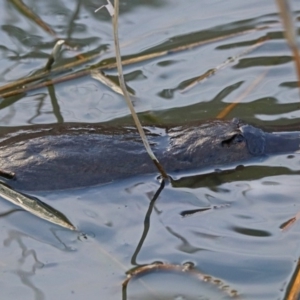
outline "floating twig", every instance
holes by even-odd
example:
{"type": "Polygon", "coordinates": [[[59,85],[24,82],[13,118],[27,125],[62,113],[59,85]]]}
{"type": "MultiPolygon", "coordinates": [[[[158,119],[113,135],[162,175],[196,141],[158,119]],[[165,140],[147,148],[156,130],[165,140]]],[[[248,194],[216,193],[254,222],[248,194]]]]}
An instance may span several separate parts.
{"type": "Polygon", "coordinates": [[[114,91],[119,94],[124,95],[122,89],[120,87],[107,77],[99,70],[92,70],[91,73],[92,78],[93,78],[99,81],[103,84],[107,86],[114,91]]]}
{"type": "Polygon", "coordinates": [[[284,223],[280,225],[280,229],[284,231],[286,230],[297,221],[300,219],[300,210],[296,215],[285,222],[284,223]]]}
{"type": "MultiPolygon", "coordinates": [[[[161,57],[175,53],[179,52],[193,49],[201,46],[231,38],[241,35],[247,34],[269,28],[271,26],[261,26],[263,27],[259,27],[252,29],[246,30],[239,32],[235,33],[231,33],[226,35],[214,38],[199,41],[185,45],[176,47],[168,50],[166,50],[155,52],[149,54],[141,55],[140,56],[126,59],[122,59],[122,64],[123,66],[141,62],[144,61],[159,57],[161,57]]],[[[101,69],[111,69],[116,67],[116,62],[102,66],[101,69]]]]}
{"type": "MultiPolygon", "coordinates": [[[[25,91],[29,91],[37,89],[46,85],[41,86],[39,85],[33,85],[29,87],[28,86],[24,87],[25,84],[36,81],[43,80],[47,76],[51,76],[55,72],[65,71],[69,69],[77,66],[85,62],[93,59],[99,56],[99,54],[95,54],[90,56],[84,57],[81,54],[81,60],[66,64],[60,67],[53,68],[51,72],[44,71],[37,74],[32,75],[28,77],[20,79],[0,87],[0,97],[4,98],[22,93],[25,91]],[[3,92],[10,89],[14,89],[14,94],[9,93],[7,94],[3,92]],[[21,85],[25,89],[20,88],[21,85]]],[[[197,42],[186,45],[173,48],[173,49],[161,51],[143,55],[136,57],[126,58],[122,59],[122,64],[123,66],[137,63],[178,52],[183,51],[211,43],[249,33],[254,32],[265,29],[271,26],[265,26],[263,27],[258,27],[254,29],[247,30],[219,37],[197,42]]],[[[58,82],[65,81],[84,76],[89,75],[91,70],[95,69],[102,70],[114,69],[117,65],[116,62],[108,63],[104,61],[91,66],[86,69],[82,70],[77,73],[76,77],[71,76],[64,79],[59,80],[58,82]]],[[[111,61],[111,58],[107,59],[111,61]]]]}
{"type": "Polygon", "coordinates": [[[187,263],[182,265],[178,265],[166,263],[154,263],[137,267],[127,272],[127,278],[123,281],[122,286],[123,284],[123,289],[126,289],[128,284],[132,279],[146,274],[155,271],[161,271],[176,272],[188,274],[196,278],[201,281],[205,282],[210,283],[218,287],[221,291],[227,293],[230,297],[234,298],[238,297],[238,291],[231,288],[221,280],[205,274],[196,269],[192,263],[187,263]]]}
{"type": "Polygon", "coordinates": [[[85,71],[77,72],[68,75],[44,81],[45,82],[38,83],[33,86],[25,86],[16,90],[11,91],[0,94],[0,97],[5,98],[11,97],[14,96],[30,91],[41,88],[46,87],[50,85],[53,85],[67,81],[79,78],[88,74],[90,74],[90,70],[83,70],[85,71]]]}
{"type": "MultiPolygon", "coordinates": [[[[16,92],[12,95],[16,95],[25,92],[23,91],[28,91],[40,88],[38,85],[26,86],[25,85],[35,81],[39,81],[43,79],[47,76],[51,76],[52,75],[56,72],[67,71],[67,70],[75,67],[95,58],[99,57],[102,53],[96,53],[98,54],[93,54],[84,58],[85,59],[75,61],[64,65],[59,67],[53,68],[51,72],[45,71],[40,72],[39,74],[35,74],[25,78],[23,78],[7,84],[1,87],[0,88],[0,97],[3,98],[8,97],[11,95],[4,92],[12,89],[16,92]]],[[[90,74],[90,69],[84,69],[86,70],[82,70],[76,78],[90,74]]],[[[73,79],[73,74],[71,74],[71,77],[66,79],[67,80],[73,79]]],[[[61,80],[64,81],[66,80],[61,80]]]]}
{"type": "Polygon", "coordinates": [[[214,68],[207,71],[198,77],[196,78],[183,89],[179,92],[183,93],[189,90],[206,79],[222,69],[223,69],[241,57],[244,56],[253,51],[265,43],[268,39],[267,38],[263,38],[258,41],[258,42],[239,53],[235,56],[230,57],[227,59],[222,63],[214,68]]]}

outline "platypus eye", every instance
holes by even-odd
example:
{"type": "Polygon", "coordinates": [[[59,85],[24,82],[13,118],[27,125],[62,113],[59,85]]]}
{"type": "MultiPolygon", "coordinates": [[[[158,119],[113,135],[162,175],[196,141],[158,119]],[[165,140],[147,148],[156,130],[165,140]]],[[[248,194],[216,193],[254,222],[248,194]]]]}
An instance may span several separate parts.
{"type": "Polygon", "coordinates": [[[224,148],[225,146],[227,147],[231,147],[229,146],[234,145],[240,143],[244,141],[244,137],[239,133],[237,133],[233,135],[227,139],[223,140],[221,143],[221,144],[224,148]]]}

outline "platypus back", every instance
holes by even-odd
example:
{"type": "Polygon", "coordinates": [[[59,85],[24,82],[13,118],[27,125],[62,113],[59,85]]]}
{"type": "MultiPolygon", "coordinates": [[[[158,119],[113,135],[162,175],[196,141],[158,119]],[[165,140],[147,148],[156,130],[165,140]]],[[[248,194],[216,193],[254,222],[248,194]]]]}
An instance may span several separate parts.
{"type": "MultiPolygon", "coordinates": [[[[146,152],[137,131],[131,127],[109,127],[101,125],[73,124],[54,125],[25,127],[6,132],[2,137],[0,143],[0,163],[1,169],[8,170],[16,173],[16,178],[7,182],[12,187],[23,190],[47,190],[72,188],[100,184],[135,175],[158,172],[146,152]]],[[[300,138],[298,133],[276,134],[270,134],[249,125],[244,125],[237,121],[221,121],[217,120],[201,124],[166,128],[146,128],[147,133],[153,150],[162,164],[169,173],[207,166],[218,167],[227,164],[244,161],[256,155],[263,155],[274,152],[292,152],[298,150],[300,138]]]]}

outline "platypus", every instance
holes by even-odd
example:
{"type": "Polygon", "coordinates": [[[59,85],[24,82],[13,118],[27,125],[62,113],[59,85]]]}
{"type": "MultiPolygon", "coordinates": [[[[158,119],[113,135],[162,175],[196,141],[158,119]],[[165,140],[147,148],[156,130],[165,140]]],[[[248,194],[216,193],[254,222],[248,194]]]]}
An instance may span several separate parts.
{"type": "MultiPolygon", "coordinates": [[[[135,127],[111,127],[99,124],[86,124],[64,123],[66,124],[38,125],[12,129],[2,128],[2,136],[0,140],[0,169],[16,173],[15,178],[6,182],[13,188],[26,191],[64,189],[102,184],[130,176],[157,172],[156,168],[146,152],[135,127]]],[[[235,119],[231,121],[214,120],[201,123],[181,126],[157,127],[145,127],[146,132],[153,150],[158,159],[169,174],[183,170],[189,170],[209,166],[217,168],[225,164],[240,163],[254,157],[286,152],[291,153],[299,150],[300,138],[300,132],[269,133],[235,119]]]]}

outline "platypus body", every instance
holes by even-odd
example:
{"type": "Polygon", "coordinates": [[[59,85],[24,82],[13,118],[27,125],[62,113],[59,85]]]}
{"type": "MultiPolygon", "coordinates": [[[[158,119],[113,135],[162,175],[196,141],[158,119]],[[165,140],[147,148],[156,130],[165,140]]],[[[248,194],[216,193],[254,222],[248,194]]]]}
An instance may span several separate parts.
{"type": "MultiPolygon", "coordinates": [[[[107,127],[102,125],[70,124],[62,124],[33,126],[20,128],[12,130],[6,129],[0,140],[0,169],[16,173],[16,178],[5,182],[14,188],[25,191],[63,189],[95,185],[135,175],[151,173],[157,173],[156,168],[146,152],[136,129],[132,127],[107,127]]],[[[300,138],[299,132],[277,133],[268,133],[258,128],[244,124],[239,120],[227,121],[216,120],[200,124],[165,128],[155,127],[145,127],[147,134],[154,153],[167,171],[171,174],[178,171],[210,166],[216,168],[225,164],[238,163],[248,160],[253,157],[279,153],[291,153],[299,150],[300,138]]]]}

